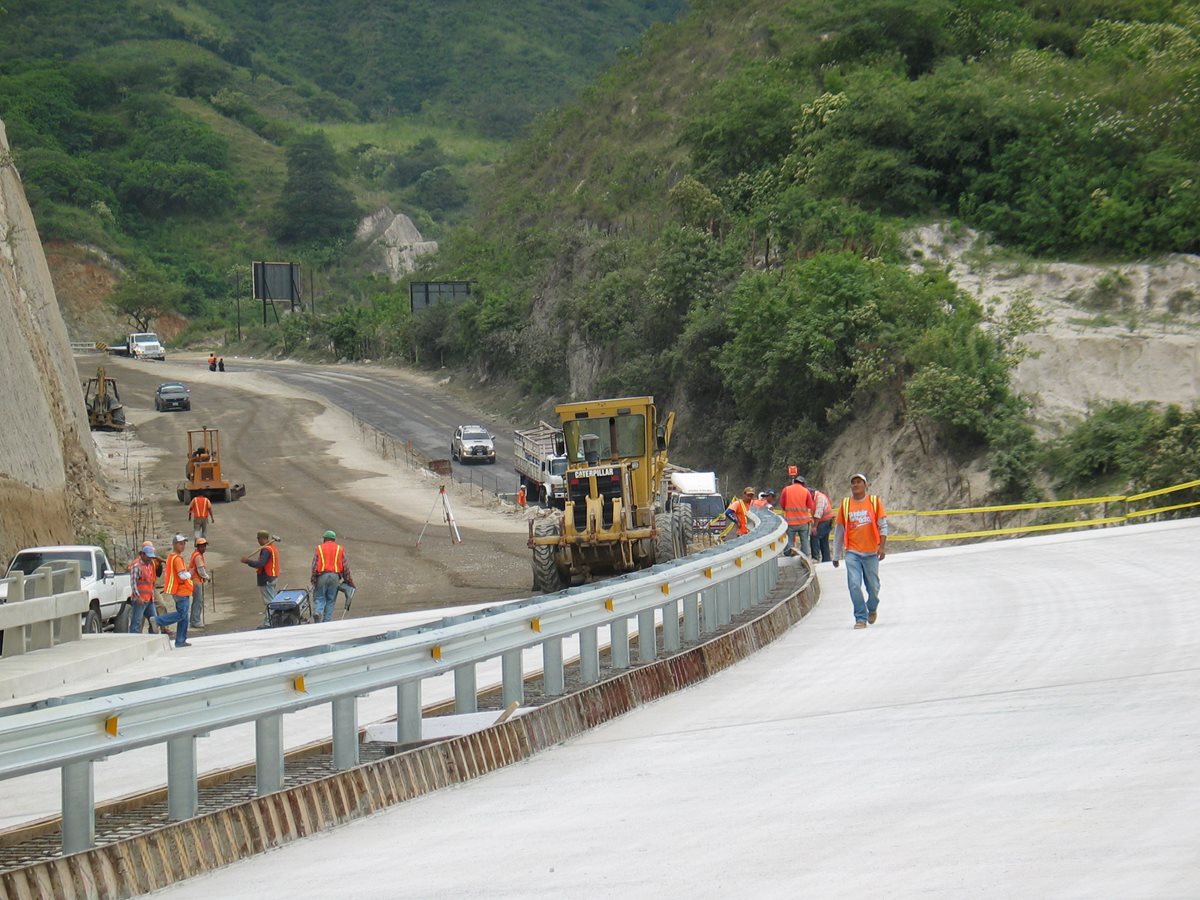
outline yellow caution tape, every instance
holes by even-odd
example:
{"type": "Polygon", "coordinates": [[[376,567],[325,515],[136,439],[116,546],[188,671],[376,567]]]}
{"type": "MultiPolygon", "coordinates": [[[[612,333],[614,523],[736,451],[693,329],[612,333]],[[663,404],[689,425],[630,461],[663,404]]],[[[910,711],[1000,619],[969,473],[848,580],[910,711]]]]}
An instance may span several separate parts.
{"type": "MultiPolygon", "coordinates": [[[[1106,503],[1125,502],[1133,502],[1182,490],[1200,487],[1200,479],[1133,495],[1113,495],[1076,499],[1034,502],[942,510],[892,510],[888,516],[938,516],[1060,508],[1106,503]]],[[[1195,504],[1184,504],[1179,506],[1160,508],[1158,511],[1188,507],[1195,504]]],[[[1143,511],[1138,515],[1148,515],[1153,511],[1143,511]]]]}
{"type": "Polygon", "coordinates": [[[1145,510],[1137,511],[1126,514],[1125,518],[1130,519],[1137,518],[1180,509],[1200,506],[1200,501],[1185,503],[1145,510]]]}
{"type": "Polygon", "coordinates": [[[1002,535],[1077,528],[1119,523],[1125,520],[1126,516],[1118,516],[1082,521],[1009,527],[997,529],[930,535],[889,535],[888,542],[899,541],[922,542],[1002,535]]]}
{"type": "Polygon", "coordinates": [[[1132,502],[1181,490],[1200,486],[1200,480],[1196,480],[1186,483],[1133,495],[1126,497],[1127,501],[1132,502]]]}

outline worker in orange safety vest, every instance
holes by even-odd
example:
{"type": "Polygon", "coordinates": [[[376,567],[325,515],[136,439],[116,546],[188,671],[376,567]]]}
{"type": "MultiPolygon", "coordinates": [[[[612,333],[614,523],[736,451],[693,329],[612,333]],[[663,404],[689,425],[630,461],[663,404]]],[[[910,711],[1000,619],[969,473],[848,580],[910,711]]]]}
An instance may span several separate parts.
{"type": "Polygon", "coordinates": [[[819,489],[810,488],[814,498],[814,522],[811,534],[810,556],[815,561],[829,562],[832,558],[830,546],[830,539],[835,511],[829,496],[819,489]]]}
{"type": "Polygon", "coordinates": [[[754,488],[749,486],[744,489],[742,497],[731,502],[725,513],[725,517],[736,525],[738,537],[749,532],[747,515],[755,498],[754,488]]]}
{"type": "Polygon", "coordinates": [[[141,633],[143,618],[153,618],[156,613],[155,603],[156,551],[152,544],[146,543],[141,548],[137,557],[130,568],[132,591],[131,604],[130,633],[141,633]]]}
{"type": "Polygon", "coordinates": [[[815,502],[812,494],[807,488],[804,476],[795,475],[792,483],[783,488],[780,498],[780,505],[784,518],[788,522],[785,556],[794,556],[798,553],[806,555],[809,550],[811,525],[815,508],[815,502]]]}
{"type": "Polygon", "coordinates": [[[853,606],[856,629],[863,629],[876,622],[880,590],[879,564],[885,557],[889,527],[883,502],[880,496],[869,494],[866,476],[860,472],[851,477],[851,495],[842,499],[836,512],[833,554],[833,564],[836,569],[844,556],[847,566],[847,583],[853,606]],[[865,584],[867,596],[864,603],[863,588],[865,584]]]}
{"type": "Polygon", "coordinates": [[[210,521],[215,521],[210,500],[202,494],[197,494],[192,498],[188,511],[188,516],[193,528],[194,538],[207,538],[207,526],[210,521]]]}
{"type": "Polygon", "coordinates": [[[336,542],[336,532],[327,529],[323,534],[323,540],[315,549],[311,572],[311,581],[314,592],[315,621],[328,622],[332,621],[339,587],[343,581],[354,588],[354,584],[348,565],[344,547],[336,542]]]}

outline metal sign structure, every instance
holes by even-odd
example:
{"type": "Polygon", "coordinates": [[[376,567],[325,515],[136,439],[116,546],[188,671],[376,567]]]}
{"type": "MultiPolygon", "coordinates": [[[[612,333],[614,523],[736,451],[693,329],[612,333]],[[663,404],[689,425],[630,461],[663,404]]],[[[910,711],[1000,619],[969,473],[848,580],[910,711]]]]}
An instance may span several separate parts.
{"type": "MultiPolygon", "coordinates": [[[[300,263],[253,261],[253,299],[263,302],[263,325],[267,320],[267,303],[271,304],[273,310],[275,302],[287,302],[293,312],[302,302],[301,269],[300,263]]],[[[278,312],[275,318],[278,322],[278,312]]]]}
{"type": "Polygon", "coordinates": [[[410,282],[410,308],[414,314],[439,304],[451,302],[459,302],[471,298],[471,282],[461,281],[441,281],[437,282],[410,282]]]}

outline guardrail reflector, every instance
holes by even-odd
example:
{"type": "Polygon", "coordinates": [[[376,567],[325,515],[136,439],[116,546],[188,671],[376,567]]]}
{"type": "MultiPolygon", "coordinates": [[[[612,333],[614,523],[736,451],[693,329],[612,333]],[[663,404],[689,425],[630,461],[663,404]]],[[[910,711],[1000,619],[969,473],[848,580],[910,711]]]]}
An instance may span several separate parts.
{"type": "Polygon", "coordinates": [[[756,556],[760,558],[763,556],[763,550],[762,548],[758,548],[755,552],[756,552],[756,556]]]}
{"type": "Polygon", "coordinates": [[[770,542],[769,547],[771,550],[775,550],[776,546],[776,542],[772,541],[774,542],[770,542]]]}
{"type": "Polygon", "coordinates": [[[713,576],[713,571],[711,567],[706,567],[704,570],[704,574],[706,577],[711,579],[713,576]]]}
{"type": "Polygon", "coordinates": [[[105,730],[110,736],[115,737],[118,735],[118,716],[113,715],[107,718],[104,725],[105,730]]]}
{"type": "Polygon", "coordinates": [[[665,595],[669,595],[670,591],[670,587],[668,583],[663,583],[660,588],[661,592],[665,595]]]}
{"type": "Polygon", "coordinates": [[[613,598],[607,598],[604,602],[604,606],[606,610],[610,611],[614,611],[614,603],[613,598]]]}
{"type": "Polygon", "coordinates": [[[431,648],[431,655],[434,660],[441,660],[442,656],[442,648],[438,645],[433,645],[431,648]]]}
{"type": "Polygon", "coordinates": [[[740,558],[734,559],[734,563],[736,567],[741,568],[743,564],[743,560],[740,558]]]}
{"type": "Polygon", "coordinates": [[[298,692],[303,693],[307,692],[304,675],[300,675],[293,678],[293,688],[298,692]]]}
{"type": "Polygon", "coordinates": [[[540,618],[533,618],[530,623],[531,629],[536,632],[540,632],[541,630],[540,618]]]}

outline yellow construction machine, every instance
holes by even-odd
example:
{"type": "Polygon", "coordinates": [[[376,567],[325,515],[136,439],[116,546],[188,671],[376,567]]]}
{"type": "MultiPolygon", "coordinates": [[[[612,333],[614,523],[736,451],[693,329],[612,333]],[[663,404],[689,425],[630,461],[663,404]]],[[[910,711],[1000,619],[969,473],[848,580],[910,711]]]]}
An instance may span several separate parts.
{"type": "Polygon", "coordinates": [[[220,441],[218,430],[205,427],[198,430],[187,431],[188,448],[185,469],[186,481],[177,488],[177,499],[188,504],[195,495],[205,495],[211,500],[234,501],[245,494],[245,484],[229,482],[222,474],[220,441]]]}
{"type": "Polygon", "coordinates": [[[126,427],[126,420],[123,405],[120,399],[115,379],[106,376],[104,367],[98,367],[96,377],[88,379],[83,384],[84,395],[90,429],[95,430],[123,431],[126,427]]]}
{"type": "Polygon", "coordinates": [[[652,396],[567,403],[555,407],[562,426],[567,458],[565,509],[560,513],[530,526],[529,546],[533,553],[534,587],[551,593],[597,575],[642,569],[685,554],[690,512],[682,509],[665,512],[667,451],[674,421],[673,412],[660,421],[652,396]]]}

